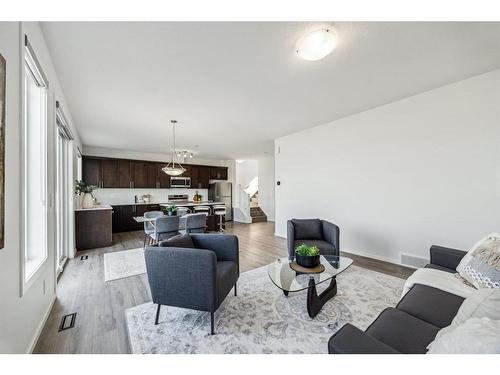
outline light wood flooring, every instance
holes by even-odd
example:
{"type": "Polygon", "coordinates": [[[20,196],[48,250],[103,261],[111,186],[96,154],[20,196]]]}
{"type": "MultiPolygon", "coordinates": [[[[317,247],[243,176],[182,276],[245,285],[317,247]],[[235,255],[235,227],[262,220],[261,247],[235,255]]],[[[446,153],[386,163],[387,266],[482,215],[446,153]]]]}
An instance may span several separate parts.
{"type": "MultiPolygon", "coordinates": [[[[130,353],[124,311],[128,308],[147,302],[151,300],[147,278],[145,274],[104,283],[104,270],[103,253],[143,247],[143,232],[116,233],[113,237],[114,246],[81,252],[73,259],[69,260],[59,281],[57,291],[58,296],[36,346],[34,353],[130,353]],[[77,312],[75,327],[58,333],[62,315],[77,312]],[[88,260],[80,260],[80,255],[88,255],[88,260]]],[[[247,224],[227,223],[227,232],[238,235],[240,248],[240,271],[242,272],[269,264],[277,258],[287,255],[285,239],[274,236],[274,222],[262,222],[261,223],[247,224]]],[[[356,265],[405,279],[411,274],[412,269],[368,258],[345,254],[353,258],[356,265]]]]}

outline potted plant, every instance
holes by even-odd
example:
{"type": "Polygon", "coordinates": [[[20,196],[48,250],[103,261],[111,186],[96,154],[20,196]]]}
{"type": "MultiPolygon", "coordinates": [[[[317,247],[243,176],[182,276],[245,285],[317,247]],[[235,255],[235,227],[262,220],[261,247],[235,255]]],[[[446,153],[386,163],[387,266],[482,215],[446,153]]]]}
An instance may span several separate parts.
{"type": "Polygon", "coordinates": [[[95,185],[89,185],[87,184],[83,181],[77,181],[79,180],[75,181],[75,191],[77,195],[83,195],[81,202],[81,204],[82,208],[87,209],[92,208],[94,204],[94,202],[93,191],[99,187],[95,185]]]}
{"type": "Polygon", "coordinates": [[[168,216],[173,216],[177,215],[177,210],[178,210],[177,206],[173,205],[171,205],[167,207],[166,211],[168,216]]]}
{"type": "Polygon", "coordinates": [[[307,246],[306,244],[302,244],[296,248],[296,260],[297,264],[303,267],[310,268],[314,268],[320,264],[320,249],[316,246],[307,246]]]}

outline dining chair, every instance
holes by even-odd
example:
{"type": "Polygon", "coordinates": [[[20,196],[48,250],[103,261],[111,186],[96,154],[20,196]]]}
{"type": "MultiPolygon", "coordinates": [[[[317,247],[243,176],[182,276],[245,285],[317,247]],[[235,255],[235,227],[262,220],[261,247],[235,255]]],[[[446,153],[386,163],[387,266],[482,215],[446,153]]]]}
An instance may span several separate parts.
{"type": "Polygon", "coordinates": [[[155,224],[155,232],[149,236],[156,242],[158,242],[161,240],[165,240],[175,236],[179,234],[179,216],[176,215],[172,216],[163,216],[156,219],[155,224]]]}
{"type": "MultiPolygon", "coordinates": [[[[145,220],[144,225],[144,247],[146,247],[146,242],[149,237],[155,232],[155,226],[150,222],[145,220]]],[[[165,215],[162,211],[149,211],[144,213],[144,218],[149,219],[156,219],[165,215]]]]}
{"type": "Polygon", "coordinates": [[[202,213],[197,213],[199,214],[190,214],[186,216],[186,226],[185,228],[186,234],[195,233],[204,233],[206,229],[206,225],[207,217],[206,215],[202,213]]]}

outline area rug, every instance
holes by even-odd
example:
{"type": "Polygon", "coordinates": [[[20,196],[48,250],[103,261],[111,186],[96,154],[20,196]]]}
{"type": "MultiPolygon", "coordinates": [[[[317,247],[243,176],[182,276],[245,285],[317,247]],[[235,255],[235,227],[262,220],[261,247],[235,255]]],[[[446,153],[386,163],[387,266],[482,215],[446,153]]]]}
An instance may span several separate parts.
{"type": "Polygon", "coordinates": [[[135,249],[108,253],[104,253],[104,276],[106,282],[146,273],[146,268],[143,248],[139,248],[135,249]]]}
{"type": "MultiPolygon", "coordinates": [[[[215,315],[215,335],[210,335],[210,313],[171,307],[162,307],[159,324],[154,326],[156,306],[151,303],[143,304],[126,310],[126,317],[132,353],[327,353],[327,343],[330,336],[346,323],[351,323],[362,329],[366,328],[384,308],[395,305],[399,299],[404,284],[404,280],[355,266],[354,265],[337,277],[338,287],[338,294],[325,304],[321,312],[313,319],[308,316],[306,306],[306,291],[290,293],[288,297],[269,280],[266,266],[240,274],[237,298],[231,291],[215,315]]],[[[328,281],[320,285],[318,293],[328,286],[328,281]]]]}

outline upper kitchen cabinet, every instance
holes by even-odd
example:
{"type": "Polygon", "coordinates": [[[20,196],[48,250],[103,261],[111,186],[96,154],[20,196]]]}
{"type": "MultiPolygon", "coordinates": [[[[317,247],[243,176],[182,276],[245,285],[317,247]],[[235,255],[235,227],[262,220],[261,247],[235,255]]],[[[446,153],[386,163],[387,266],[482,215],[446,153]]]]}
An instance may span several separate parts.
{"type": "Polygon", "coordinates": [[[82,160],[82,178],[85,183],[90,185],[94,185],[100,187],[102,186],[101,163],[101,159],[84,157],[82,160]]]}
{"type": "Polygon", "coordinates": [[[131,169],[133,178],[132,183],[132,188],[157,188],[156,180],[157,182],[157,168],[156,164],[152,162],[136,161],[131,161],[131,169]]]}
{"type": "Polygon", "coordinates": [[[157,180],[156,184],[157,188],[170,188],[170,176],[165,173],[162,169],[163,168],[168,164],[165,163],[157,163],[157,180]]]}
{"type": "MultiPolygon", "coordinates": [[[[170,176],[163,172],[162,168],[168,164],[164,162],[158,162],[134,160],[111,158],[84,156],[82,162],[83,174],[82,178],[88,184],[96,185],[100,188],[170,188],[170,176]]],[[[186,170],[181,176],[191,178],[191,188],[196,189],[205,189],[209,188],[209,180],[227,180],[228,176],[228,172],[227,167],[203,166],[199,165],[183,164],[186,170]]]]}
{"type": "Polygon", "coordinates": [[[192,188],[205,189],[209,188],[210,167],[206,166],[192,166],[191,169],[192,173],[191,180],[191,186],[192,188]]]}
{"type": "Polygon", "coordinates": [[[101,162],[101,186],[99,187],[106,188],[115,188],[119,187],[118,160],[110,159],[102,159],[101,162]]]}
{"type": "Polygon", "coordinates": [[[210,167],[210,179],[219,180],[227,180],[228,178],[228,168],[226,167],[210,167]]]}
{"type": "Polygon", "coordinates": [[[118,159],[118,164],[117,168],[118,172],[118,188],[130,188],[132,185],[133,177],[132,175],[131,164],[130,160],[118,159]]]}

